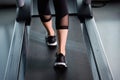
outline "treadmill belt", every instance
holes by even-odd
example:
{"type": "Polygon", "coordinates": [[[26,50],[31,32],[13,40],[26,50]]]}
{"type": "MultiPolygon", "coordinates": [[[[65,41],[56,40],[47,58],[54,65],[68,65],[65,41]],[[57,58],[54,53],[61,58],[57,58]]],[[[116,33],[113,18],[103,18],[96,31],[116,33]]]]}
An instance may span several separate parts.
{"type": "MultiPolygon", "coordinates": [[[[81,29],[79,20],[74,16],[70,16],[69,21],[69,32],[68,36],[67,45],[66,47],[67,51],[66,57],[68,68],[66,72],[61,74],[59,74],[55,71],[53,67],[55,59],[55,55],[57,47],[52,49],[48,48],[45,42],[45,38],[46,32],[39,18],[32,18],[31,29],[30,35],[29,48],[29,53],[27,55],[27,66],[26,71],[25,80],[60,80],[93,80],[92,72],[91,70],[90,63],[88,58],[87,51],[83,37],[83,34],[81,29]]],[[[56,18],[53,18],[53,23],[55,19],[56,18]]],[[[55,25],[53,24],[54,29],[55,29],[55,25]]]]}

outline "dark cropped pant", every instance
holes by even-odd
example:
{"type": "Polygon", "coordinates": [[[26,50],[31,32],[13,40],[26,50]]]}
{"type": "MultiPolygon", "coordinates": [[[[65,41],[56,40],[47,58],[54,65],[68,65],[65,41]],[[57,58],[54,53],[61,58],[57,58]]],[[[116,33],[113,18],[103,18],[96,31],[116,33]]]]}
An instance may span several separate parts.
{"type": "MultiPolygon", "coordinates": [[[[55,22],[56,26],[56,29],[68,29],[68,23],[69,25],[68,18],[68,10],[66,2],[66,0],[53,0],[54,5],[55,9],[56,17],[56,24],[55,22]]],[[[49,0],[38,0],[38,10],[40,17],[40,18],[42,22],[47,22],[51,20],[51,14],[49,4],[49,0]]]]}

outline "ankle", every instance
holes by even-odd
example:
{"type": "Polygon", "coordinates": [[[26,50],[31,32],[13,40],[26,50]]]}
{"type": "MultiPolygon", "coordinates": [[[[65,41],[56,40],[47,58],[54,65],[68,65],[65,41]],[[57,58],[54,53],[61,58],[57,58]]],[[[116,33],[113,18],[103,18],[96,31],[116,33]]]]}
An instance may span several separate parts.
{"type": "Polygon", "coordinates": [[[58,51],[57,54],[63,54],[65,57],[66,53],[65,51],[64,51],[58,51]]]}
{"type": "Polygon", "coordinates": [[[51,36],[55,36],[55,32],[48,32],[48,35],[51,36]]]}

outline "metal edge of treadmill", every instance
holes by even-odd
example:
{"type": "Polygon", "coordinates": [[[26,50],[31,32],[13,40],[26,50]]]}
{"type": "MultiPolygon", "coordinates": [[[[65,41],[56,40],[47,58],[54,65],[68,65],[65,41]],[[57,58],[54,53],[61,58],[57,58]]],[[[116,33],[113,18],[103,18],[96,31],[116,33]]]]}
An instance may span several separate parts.
{"type": "Polygon", "coordinates": [[[95,58],[96,64],[97,66],[95,67],[97,67],[99,72],[98,73],[98,74],[100,78],[100,80],[113,80],[112,73],[111,73],[107,59],[105,55],[105,51],[101,40],[99,32],[97,28],[97,26],[95,22],[94,18],[90,19],[85,19],[85,23],[84,27],[86,27],[90,42],[92,48],[93,54],[95,58]]]}
{"type": "Polygon", "coordinates": [[[18,80],[24,80],[25,76],[26,66],[26,56],[28,52],[29,36],[29,33],[28,28],[31,26],[26,25],[28,26],[25,26],[24,34],[23,39],[22,47],[20,60],[19,67],[18,80]]]}
{"type": "MultiPolygon", "coordinates": [[[[21,72],[21,66],[22,68],[21,64],[22,60],[20,59],[22,59],[22,55],[24,51],[22,51],[24,46],[23,41],[24,43],[25,34],[27,30],[26,26],[26,22],[29,22],[29,20],[27,19],[31,18],[31,10],[30,12],[31,6],[31,0],[26,0],[25,3],[26,8],[25,6],[25,8],[26,12],[23,12],[19,13],[17,10],[17,16],[18,14],[22,15],[23,14],[25,15],[18,17],[22,20],[20,21],[15,21],[13,35],[12,33],[12,38],[9,51],[8,56],[6,67],[5,71],[4,78],[3,80],[17,80],[19,79],[21,75],[20,70],[21,72]]],[[[27,25],[29,25],[28,23],[27,25]]],[[[18,8],[17,9],[18,11],[18,8]]]]}
{"type": "Polygon", "coordinates": [[[24,32],[24,28],[25,24],[24,22],[22,23],[23,22],[19,23],[15,21],[13,35],[12,33],[12,38],[9,51],[7,62],[5,71],[4,78],[3,80],[17,80],[18,76],[18,75],[19,69],[18,71],[20,59],[22,46],[24,32]]]}
{"type": "Polygon", "coordinates": [[[96,66],[96,62],[94,58],[93,51],[92,51],[90,42],[89,37],[87,32],[86,27],[85,28],[83,24],[81,24],[81,26],[83,38],[84,39],[87,51],[87,54],[89,61],[92,73],[93,79],[94,80],[100,80],[98,70],[96,66]]]}
{"type": "MultiPolygon", "coordinates": [[[[77,0],[77,4],[78,16],[79,20],[83,23],[83,27],[86,27],[86,30],[88,35],[91,48],[91,53],[93,53],[94,63],[95,61],[96,68],[98,75],[99,79],[102,80],[113,80],[112,73],[111,75],[110,69],[108,64],[107,59],[105,55],[105,51],[103,45],[98,31],[97,26],[94,19],[93,14],[91,17],[91,8],[89,4],[88,4],[84,6],[82,6],[84,4],[83,2],[85,1],[81,0],[77,0]],[[86,8],[85,6],[89,6],[87,10],[84,10],[84,7],[86,8]],[[81,11],[83,14],[84,15],[81,15],[81,11]]],[[[92,64],[91,67],[93,66],[92,64]]],[[[87,47],[88,49],[88,46],[87,47]]],[[[93,74],[94,76],[94,73],[93,74]]]]}
{"type": "Polygon", "coordinates": [[[23,21],[21,22],[25,22],[25,27],[24,25],[25,28],[24,29],[23,40],[21,48],[21,54],[19,63],[18,72],[17,80],[24,80],[25,78],[26,63],[26,56],[28,52],[29,37],[30,33],[30,28],[31,18],[32,12],[33,8],[32,10],[33,4],[32,5],[33,1],[34,0],[25,0],[25,3],[24,3],[26,7],[25,10],[26,11],[28,12],[23,13],[25,12],[20,13],[25,15],[22,16],[25,16],[25,19],[24,19],[19,22],[23,21]]]}

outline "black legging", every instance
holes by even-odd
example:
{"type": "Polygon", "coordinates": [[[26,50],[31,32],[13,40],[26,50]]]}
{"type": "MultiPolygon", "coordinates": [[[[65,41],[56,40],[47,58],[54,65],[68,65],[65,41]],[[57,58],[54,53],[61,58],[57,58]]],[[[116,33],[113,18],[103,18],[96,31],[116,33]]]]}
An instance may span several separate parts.
{"type": "MultiPolygon", "coordinates": [[[[54,5],[55,9],[56,17],[56,29],[68,29],[68,23],[69,25],[68,20],[68,11],[66,3],[66,0],[53,0],[54,5]]],[[[51,20],[51,14],[49,6],[49,0],[38,0],[38,10],[40,17],[41,21],[43,22],[47,22],[51,20]]]]}

